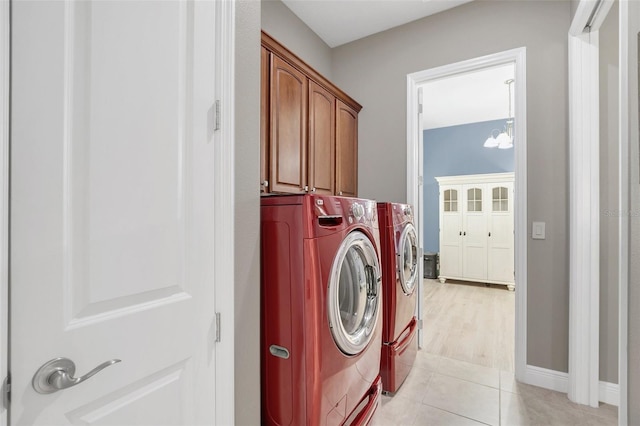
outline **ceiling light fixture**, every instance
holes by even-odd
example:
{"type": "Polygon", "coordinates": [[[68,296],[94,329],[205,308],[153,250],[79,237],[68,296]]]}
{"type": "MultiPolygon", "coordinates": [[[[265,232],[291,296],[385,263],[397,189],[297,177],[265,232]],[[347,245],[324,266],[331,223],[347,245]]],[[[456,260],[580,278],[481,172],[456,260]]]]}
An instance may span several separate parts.
{"type": "Polygon", "coordinates": [[[509,97],[509,115],[503,133],[498,131],[500,130],[494,129],[483,145],[486,148],[491,148],[508,149],[513,148],[513,119],[511,113],[511,86],[514,82],[514,79],[509,79],[504,82],[508,85],[509,97]],[[493,132],[500,132],[496,137],[493,132]]]}

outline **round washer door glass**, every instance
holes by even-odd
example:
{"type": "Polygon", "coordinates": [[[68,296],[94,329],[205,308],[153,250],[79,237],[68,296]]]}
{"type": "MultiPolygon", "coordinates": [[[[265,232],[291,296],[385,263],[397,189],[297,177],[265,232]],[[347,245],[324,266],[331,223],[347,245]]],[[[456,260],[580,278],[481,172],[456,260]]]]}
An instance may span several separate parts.
{"type": "Polygon", "coordinates": [[[359,231],[354,231],[345,238],[334,259],[329,280],[328,291],[328,305],[329,324],[334,340],[341,351],[348,355],[354,355],[360,353],[367,345],[373,336],[377,322],[380,303],[380,269],[376,250],[367,236],[359,231]]]}
{"type": "Polygon", "coordinates": [[[411,224],[407,224],[404,229],[400,237],[399,244],[399,260],[398,265],[401,284],[403,291],[408,295],[412,294],[415,289],[417,280],[418,266],[418,245],[416,232],[414,226],[411,224]]]}

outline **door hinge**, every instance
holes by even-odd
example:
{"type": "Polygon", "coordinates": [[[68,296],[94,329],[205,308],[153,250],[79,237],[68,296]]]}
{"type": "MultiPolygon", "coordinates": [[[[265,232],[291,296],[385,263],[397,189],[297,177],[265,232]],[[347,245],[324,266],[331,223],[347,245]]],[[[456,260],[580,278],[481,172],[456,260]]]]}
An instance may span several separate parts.
{"type": "Polygon", "coordinates": [[[220,130],[221,109],[221,105],[220,100],[216,100],[215,103],[215,122],[214,131],[220,130]]]}
{"type": "Polygon", "coordinates": [[[419,329],[423,329],[423,320],[421,319],[417,321],[417,328],[419,329]]]}
{"type": "Polygon", "coordinates": [[[220,342],[221,340],[221,314],[218,312],[215,313],[216,329],[216,333],[215,342],[220,342]]]}
{"type": "Polygon", "coordinates": [[[10,402],[11,398],[11,385],[10,374],[5,377],[5,378],[2,385],[2,400],[3,406],[5,409],[9,409],[10,402]]]}

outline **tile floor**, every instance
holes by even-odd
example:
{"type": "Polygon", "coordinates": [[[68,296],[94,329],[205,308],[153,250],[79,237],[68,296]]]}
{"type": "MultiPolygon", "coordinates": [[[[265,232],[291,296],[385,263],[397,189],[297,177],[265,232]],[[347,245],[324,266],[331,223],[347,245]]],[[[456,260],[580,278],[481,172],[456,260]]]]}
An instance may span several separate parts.
{"type": "Polygon", "coordinates": [[[513,353],[513,336],[514,294],[498,287],[490,288],[480,285],[442,285],[435,280],[425,280],[425,322],[432,324],[432,332],[425,335],[426,349],[420,350],[413,368],[403,385],[393,397],[384,395],[372,423],[373,426],[412,425],[497,425],[501,426],[534,425],[574,426],[583,425],[617,425],[617,407],[603,404],[598,409],[571,403],[565,394],[518,383],[514,380],[512,356],[505,357],[504,353],[513,353]]]}
{"type": "Polygon", "coordinates": [[[406,425],[496,425],[504,426],[521,425],[610,425],[617,426],[617,407],[603,404],[598,409],[571,403],[565,394],[515,382],[512,372],[472,364],[431,354],[421,350],[418,354],[414,367],[403,385],[394,396],[382,395],[382,402],[373,419],[372,426],[406,425]]]}

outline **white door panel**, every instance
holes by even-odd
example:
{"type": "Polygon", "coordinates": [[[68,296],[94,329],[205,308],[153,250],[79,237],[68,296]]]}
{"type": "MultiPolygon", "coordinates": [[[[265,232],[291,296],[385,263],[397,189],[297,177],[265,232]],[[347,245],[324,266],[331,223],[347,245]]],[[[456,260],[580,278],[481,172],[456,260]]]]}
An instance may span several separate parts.
{"type": "Polygon", "coordinates": [[[213,148],[208,116],[215,99],[215,11],[213,2],[97,1],[40,2],[19,0],[13,3],[12,125],[11,290],[12,424],[183,424],[214,423],[214,297],[212,260],[214,255],[213,148]],[[76,362],[78,377],[109,358],[122,359],[86,382],[50,395],[40,395],[31,386],[31,377],[44,362],[61,355],[76,362]]]}
{"type": "Polygon", "coordinates": [[[477,185],[464,185],[462,193],[464,197],[463,206],[464,211],[463,216],[463,248],[462,252],[463,264],[463,276],[467,278],[481,280],[486,280],[487,276],[487,250],[486,209],[487,205],[486,198],[487,195],[485,185],[477,185]]]}

